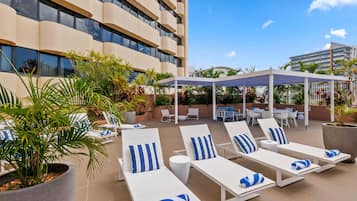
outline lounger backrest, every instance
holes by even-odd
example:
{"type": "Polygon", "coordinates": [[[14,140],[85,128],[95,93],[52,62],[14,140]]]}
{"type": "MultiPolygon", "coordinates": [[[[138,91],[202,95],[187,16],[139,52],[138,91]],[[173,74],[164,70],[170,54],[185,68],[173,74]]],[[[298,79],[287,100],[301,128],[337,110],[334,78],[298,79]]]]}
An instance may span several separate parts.
{"type": "Polygon", "coordinates": [[[103,115],[108,124],[118,126],[120,126],[121,122],[120,123],[120,119],[117,118],[112,114],[108,112],[103,112],[103,115]],[[114,123],[115,121],[114,125],[112,120],[113,119],[115,120],[114,123]]]}
{"type": "MultiPolygon", "coordinates": [[[[190,160],[195,160],[195,155],[191,139],[191,137],[196,137],[205,136],[209,134],[211,134],[212,135],[208,128],[207,124],[203,124],[199,125],[185,126],[180,126],[180,130],[183,140],[185,148],[187,155],[192,159],[190,160]]],[[[215,153],[217,153],[216,149],[213,141],[213,145],[215,153]]]]}
{"type": "Polygon", "coordinates": [[[131,172],[132,166],[131,158],[129,149],[129,145],[149,144],[155,142],[156,144],[156,149],[160,167],[163,167],[164,165],[162,151],[159,134],[159,132],[157,128],[150,128],[146,129],[134,129],[122,130],[122,152],[123,164],[124,168],[123,170],[127,172],[131,172]]]}
{"type": "Polygon", "coordinates": [[[246,134],[253,139],[254,139],[249,128],[248,127],[246,121],[239,121],[235,122],[225,122],[224,124],[234,148],[236,152],[242,152],[238,145],[236,144],[233,137],[241,134],[246,134]]]}
{"type": "Polygon", "coordinates": [[[258,119],[258,124],[259,122],[260,127],[267,138],[271,140],[271,137],[269,132],[269,128],[276,128],[280,127],[274,118],[269,118],[267,119],[258,119]]]}
{"type": "Polygon", "coordinates": [[[69,117],[72,124],[73,124],[79,121],[83,121],[88,120],[89,122],[89,119],[86,113],[75,113],[73,114],[69,114],[69,117]]]}

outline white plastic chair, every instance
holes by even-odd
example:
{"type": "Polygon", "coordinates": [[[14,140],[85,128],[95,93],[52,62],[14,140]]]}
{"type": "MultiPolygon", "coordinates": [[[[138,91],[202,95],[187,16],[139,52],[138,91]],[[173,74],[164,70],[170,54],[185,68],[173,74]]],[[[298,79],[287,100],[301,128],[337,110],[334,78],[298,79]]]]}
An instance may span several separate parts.
{"type": "Polygon", "coordinates": [[[248,110],[247,108],[247,123],[250,124],[252,125],[250,126],[255,126],[253,125],[257,123],[257,119],[261,117],[261,113],[257,113],[252,110],[248,110]]]}
{"type": "Polygon", "coordinates": [[[280,112],[282,113],[277,113],[274,115],[275,119],[277,119],[280,124],[281,127],[287,126],[289,129],[290,127],[288,120],[288,112],[280,112]]]}
{"type": "Polygon", "coordinates": [[[125,124],[121,123],[120,119],[117,118],[112,114],[108,112],[103,112],[103,115],[107,123],[107,124],[99,126],[105,128],[112,129],[115,131],[117,131],[117,129],[123,130],[126,129],[141,129],[146,127],[145,125],[137,124],[125,124]]]}
{"type": "Polygon", "coordinates": [[[187,119],[194,119],[199,120],[199,108],[188,108],[187,119]]]}
{"type": "Polygon", "coordinates": [[[161,112],[162,116],[161,117],[161,122],[171,122],[171,119],[175,120],[173,119],[175,119],[175,115],[174,114],[170,114],[169,110],[167,109],[162,109],[161,112]]]}
{"type": "Polygon", "coordinates": [[[288,120],[293,122],[295,126],[296,129],[297,125],[297,121],[296,120],[298,111],[293,111],[295,112],[289,112],[288,115],[288,120]]]}

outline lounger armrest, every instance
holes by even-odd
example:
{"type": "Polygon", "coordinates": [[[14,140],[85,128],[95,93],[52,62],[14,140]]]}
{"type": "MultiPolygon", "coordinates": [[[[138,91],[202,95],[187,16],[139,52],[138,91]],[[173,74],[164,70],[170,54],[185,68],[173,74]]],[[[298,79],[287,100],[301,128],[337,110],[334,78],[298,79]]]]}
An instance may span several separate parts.
{"type": "Polygon", "coordinates": [[[180,149],[182,150],[175,150],[173,151],[174,155],[186,155],[186,150],[184,149],[180,149]]]}

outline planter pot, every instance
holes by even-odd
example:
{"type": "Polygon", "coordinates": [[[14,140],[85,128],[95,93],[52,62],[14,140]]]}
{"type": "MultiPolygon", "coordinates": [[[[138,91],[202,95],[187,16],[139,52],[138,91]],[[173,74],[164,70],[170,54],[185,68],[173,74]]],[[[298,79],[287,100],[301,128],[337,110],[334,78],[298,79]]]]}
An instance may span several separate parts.
{"type": "MultiPolygon", "coordinates": [[[[64,164],[50,164],[49,169],[50,172],[64,172],[62,174],[51,181],[33,186],[26,188],[15,190],[8,191],[0,193],[0,200],[3,201],[65,201],[75,201],[75,169],[72,165],[64,164]]],[[[12,175],[9,173],[4,175],[0,176],[0,183],[11,180],[12,175]]]]}
{"type": "Polygon", "coordinates": [[[135,111],[133,112],[126,112],[124,113],[126,122],[129,123],[133,124],[137,122],[135,122],[136,120],[136,113],[135,111]]]}
{"type": "Polygon", "coordinates": [[[344,161],[347,162],[354,163],[357,156],[357,125],[351,124],[346,124],[349,126],[343,127],[339,126],[335,126],[327,123],[323,123],[325,124],[322,124],[323,132],[323,136],[324,144],[327,149],[338,149],[342,152],[346,153],[351,154],[351,159],[344,161]]]}

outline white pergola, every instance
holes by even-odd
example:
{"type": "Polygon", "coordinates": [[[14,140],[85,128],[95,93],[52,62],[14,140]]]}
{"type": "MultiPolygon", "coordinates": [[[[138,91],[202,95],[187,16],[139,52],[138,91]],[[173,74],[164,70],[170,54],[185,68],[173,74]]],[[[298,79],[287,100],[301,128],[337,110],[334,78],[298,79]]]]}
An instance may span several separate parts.
{"type": "Polygon", "coordinates": [[[273,94],[274,86],[277,85],[300,84],[304,84],[304,104],[305,126],[309,126],[309,83],[318,82],[330,82],[331,94],[331,121],[334,121],[334,85],[335,81],[348,81],[348,78],[341,76],[315,74],[304,72],[286,71],[270,69],[255,72],[220,78],[208,78],[186,77],[173,77],[159,81],[159,84],[164,85],[172,85],[175,89],[175,124],[178,124],[178,86],[185,85],[208,86],[212,86],[212,108],[213,120],[216,120],[216,86],[239,87],[243,87],[243,115],[245,118],[246,106],[246,87],[264,86],[268,86],[269,91],[268,102],[268,106],[271,118],[273,115],[273,103],[274,105],[273,94]]]}

